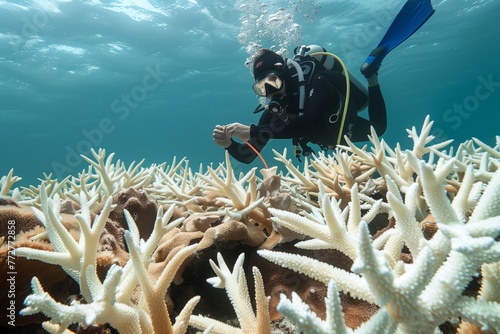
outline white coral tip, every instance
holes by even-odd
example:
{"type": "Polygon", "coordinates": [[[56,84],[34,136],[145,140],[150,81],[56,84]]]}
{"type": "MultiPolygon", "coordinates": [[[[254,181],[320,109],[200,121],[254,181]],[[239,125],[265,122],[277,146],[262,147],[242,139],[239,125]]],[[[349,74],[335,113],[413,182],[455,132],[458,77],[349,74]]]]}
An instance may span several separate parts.
{"type": "Polygon", "coordinates": [[[206,280],[207,282],[216,288],[224,288],[225,286],[225,284],[223,280],[218,277],[211,277],[206,280]]]}

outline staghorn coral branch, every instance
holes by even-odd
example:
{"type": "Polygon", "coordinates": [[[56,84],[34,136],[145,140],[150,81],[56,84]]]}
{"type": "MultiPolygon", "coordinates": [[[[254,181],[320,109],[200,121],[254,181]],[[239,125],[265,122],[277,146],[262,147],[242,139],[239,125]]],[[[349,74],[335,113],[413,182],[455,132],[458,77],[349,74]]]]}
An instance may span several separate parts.
{"type": "MultiPolygon", "coordinates": [[[[149,238],[145,243],[141,244],[140,254],[143,256],[142,261],[144,262],[150,259],[155,249],[157,248],[162,236],[174,228],[180,225],[184,220],[184,218],[177,219],[169,223],[176,207],[172,205],[164,214],[161,205],[158,209],[154,228],[149,238]]],[[[124,302],[129,301],[137,283],[137,277],[134,272],[134,266],[132,261],[128,261],[123,269],[124,273],[122,279],[117,295],[117,300],[124,302]]],[[[129,225],[135,224],[135,222],[130,216],[128,221],[129,225]]],[[[135,238],[139,241],[139,235],[135,238]]]]}
{"type": "Polygon", "coordinates": [[[377,304],[383,306],[387,304],[389,300],[394,298],[393,286],[395,278],[384,257],[372,248],[371,237],[369,233],[367,224],[361,221],[359,231],[358,252],[358,256],[354,262],[352,268],[353,272],[360,274],[361,272],[371,286],[375,288],[373,290],[377,300],[377,304]]]}
{"type": "Polygon", "coordinates": [[[500,153],[498,149],[498,147],[494,148],[491,147],[485,144],[485,143],[474,137],[473,136],[472,140],[485,151],[489,153],[494,159],[500,159],[500,153]]]}
{"type": "Polygon", "coordinates": [[[448,223],[455,223],[459,221],[458,217],[449,201],[443,186],[445,178],[447,177],[453,168],[454,160],[450,160],[441,168],[435,171],[433,171],[431,167],[423,162],[420,163],[420,169],[421,181],[425,197],[436,220],[443,224],[448,223]]]}
{"type": "Polygon", "coordinates": [[[200,329],[205,329],[203,333],[216,334],[246,334],[241,329],[227,324],[217,320],[211,319],[211,318],[199,315],[192,315],[189,320],[189,325],[195,328],[200,329]]]}
{"type": "Polygon", "coordinates": [[[132,232],[126,231],[125,238],[131,252],[131,258],[124,269],[117,266],[111,266],[102,284],[96,273],[96,252],[98,240],[112,207],[112,198],[108,197],[99,215],[91,224],[89,207],[93,200],[87,202],[87,197],[82,193],[80,197],[81,212],[75,216],[80,225],[80,238],[78,244],[74,241],[61,224],[57,215],[59,208],[57,195],[55,199],[46,198],[46,191],[41,191],[44,214],[38,212],[38,216],[43,219],[46,228],[50,231],[49,237],[59,252],[47,252],[18,248],[21,254],[38,256],[42,260],[49,260],[70,268],[80,286],[81,292],[88,304],[73,303],[69,306],[57,303],[49,295],[45,293],[37,280],[33,281],[33,294],[26,299],[27,308],[23,310],[24,314],[32,314],[42,311],[51,319],[52,327],[56,326],[61,333],[72,323],[80,323],[87,326],[95,322],[100,323],[108,322],[121,333],[184,333],[187,327],[188,319],[199,298],[191,299],[179,316],[179,324],[173,327],[170,322],[164,297],[175,274],[185,258],[195,252],[197,244],[185,248],[178,252],[167,265],[154,285],[149,279],[145,266],[163,234],[181,223],[183,219],[179,219],[169,224],[174,209],[173,205],[163,216],[163,209],[159,208],[155,227],[147,242],[140,240],[139,231],[128,211],[124,213],[132,232]],[[137,277],[142,288],[142,293],[149,308],[146,312],[133,304],[126,298],[137,284],[137,277]],[[167,326],[165,320],[169,320],[167,326]]]}
{"type": "Polygon", "coordinates": [[[0,180],[0,186],[1,184],[0,191],[0,196],[7,196],[11,188],[14,183],[19,181],[23,178],[21,178],[17,176],[13,176],[14,170],[12,167],[7,175],[8,176],[3,176],[0,180]]]}
{"type": "MultiPolygon", "coordinates": [[[[357,205],[351,205],[351,210],[350,219],[355,220],[350,223],[346,223],[346,220],[341,211],[338,201],[334,198],[325,193],[322,183],[318,182],[320,192],[319,199],[321,211],[321,220],[311,221],[314,217],[303,217],[291,212],[269,208],[269,212],[273,215],[272,220],[276,223],[296,232],[310,236],[316,239],[296,243],[296,247],[310,249],[319,249],[323,248],[338,249],[352,259],[356,258],[354,234],[348,232],[356,229],[356,217],[361,217],[359,199],[357,205]]],[[[353,199],[358,199],[357,194],[353,199]]]]}
{"type": "Polygon", "coordinates": [[[124,189],[130,188],[134,188],[138,189],[143,187],[144,185],[148,183],[150,179],[153,172],[154,168],[145,169],[140,172],[139,171],[141,167],[145,160],[146,159],[142,159],[136,166],[134,161],[132,162],[127,170],[124,171],[123,176],[120,180],[121,187],[124,189]]]}
{"type": "MultiPolygon", "coordinates": [[[[232,203],[237,209],[241,209],[245,206],[246,200],[247,195],[241,187],[237,186],[237,183],[233,179],[232,168],[229,167],[225,182],[217,176],[216,172],[211,168],[208,169],[213,181],[213,184],[219,192],[223,193],[230,199],[232,203]]],[[[207,182],[211,182],[208,178],[207,182]]]]}
{"type": "Polygon", "coordinates": [[[161,186],[169,189],[176,199],[181,200],[193,200],[193,195],[189,194],[184,191],[187,187],[186,183],[187,183],[186,179],[184,178],[183,178],[180,186],[176,183],[174,179],[175,175],[171,176],[163,172],[161,172],[163,176],[163,182],[161,186]]]}
{"type": "MultiPolygon", "coordinates": [[[[299,181],[297,182],[301,184],[305,187],[308,188],[315,189],[315,184],[311,181],[310,180],[307,175],[302,174],[297,168],[292,165],[291,159],[286,159],[287,150],[285,147],[283,154],[281,154],[277,151],[273,149],[273,153],[276,155],[275,160],[282,162],[290,173],[299,181]]],[[[308,170],[307,169],[307,159],[305,159],[305,164],[304,171],[308,170]]]]}
{"type": "Polygon", "coordinates": [[[347,231],[352,234],[356,233],[358,229],[359,223],[361,220],[361,207],[358,192],[358,185],[354,184],[353,188],[351,190],[351,201],[349,204],[350,208],[349,213],[350,211],[349,218],[347,224],[347,231]]]}
{"type": "Polygon", "coordinates": [[[430,121],[430,117],[431,116],[427,115],[424,121],[420,134],[417,134],[417,131],[415,127],[412,127],[412,130],[407,130],[409,137],[414,141],[414,146],[412,151],[420,160],[424,155],[432,150],[438,150],[450,144],[454,140],[448,140],[444,142],[433,145],[429,147],[425,146],[434,139],[434,136],[430,135],[429,134],[432,128],[433,122],[434,121],[430,121]]]}
{"type": "Polygon", "coordinates": [[[352,271],[361,273],[373,290],[376,296],[378,305],[385,308],[389,313],[392,322],[400,323],[407,331],[412,333],[416,330],[410,328],[419,327],[418,321],[429,321],[421,305],[414,302],[414,298],[426,287],[434,267],[434,259],[429,248],[425,248],[417,258],[415,265],[411,270],[399,278],[395,277],[384,257],[375,250],[372,245],[366,223],[361,222],[359,232],[359,244],[358,242],[359,255],[353,264],[352,271]],[[411,296],[407,295],[411,288],[411,296]],[[423,318],[417,318],[417,314],[423,318]]]}
{"type": "Polygon", "coordinates": [[[352,332],[349,328],[346,327],[342,310],[341,302],[338,291],[337,286],[334,281],[330,281],[328,285],[327,296],[325,300],[326,308],[326,322],[328,326],[330,333],[334,333],[345,334],[352,332]]]}
{"type": "MultiPolygon", "coordinates": [[[[312,221],[313,217],[309,217],[307,218],[291,212],[273,208],[269,208],[269,212],[273,215],[272,221],[293,231],[303,234],[308,235],[323,242],[324,243],[320,244],[325,246],[322,248],[326,248],[335,242],[331,239],[331,235],[328,227],[313,220],[312,221]]],[[[307,243],[305,246],[307,247],[307,243]]]]}
{"type": "Polygon", "coordinates": [[[482,279],[482,284],[479,293],[478,299],[500,303],[500,289],[498,289],[498,282],[500,282],[500,262],[495,262],[497,263],[483,264],[481,269],[482,279]]]}
{"type": "Polygon", "coordinates": [[[62,305],[56,302],[49,294],[45,292],[38,279],[34,277],[31,282],[33,294],[27,297],[25,301],[25,308],[20,311],[20,315],[30,315],[42,312],[47,316],[60,325],[61,329],[65,329],[74,322],[83,323],[89,325],[94,321],[97,316],[95,311],[91,310],[87,310],[85,306],[79,304],[75,304],[71,306],[62,305]]]}
{"type": "Polygon", "coordinates": [[[491,302],[484,300],[477,300],[473,298],[463,296],[455,303],[453,307],[460,315],[464,320],[481,326],[481,330],[487,332],[500,332],[500,304],[497,302],[491,302]]]}
{"type": "Polygon", "coordinates": [[[42,328],[46,330],[47,332],[55,334],[76,334],[76,333],[68,329],[61,328],[61,326],[48,321],[46,321],[42,323],[42,328]]]}
{"type": "Polygon", "coordinates": [[[353,297],[362,299],[372,303],[376,301],[366,281],[357,275],[305,256],[274,251],[264,250],[259,250],[258,254],[271,262],[279,264],[284,267],[290,269],[303,273],[308,276],[324,283],[328,284],[331,280],[335,281],[340,291],[347,292],[353,297]]]}
{"type": "Polygon", "coordinates": [[[76,280],[79,281],[80,269],[80,259],[82,255],[82,249],[63,225],[58,217],[59,212],[54,209],[54,206],[59,207],[53,203],[58,201],[57,197],[55,201],[47,197],[46,189],[44,184],[42,184],[40,194],[43,209],[43,213],[37,209],[33,208],[35,214],[45,227],[49,238],[54,248],[55,252],[41,250],[37,250],[32,248],[24,247],[17,248],[15,252],[17,256],[23,256],[29,259],[36,259],[48,263],[59,265],[76,280]]]}
{"type": "Polygon", "coordinates": [[[257,268],[253,266],[252,270],[255,282],[256,300],[256,314],[252,308],[248,288],[243,268],[244,254],[240,254],[233,268],[233,272],[230,271],[221,254],[217,253],[218,267],[214,261],[210,260],[210,264],[217,276],[206,280],[216,288],[224,288],[236,312],[241,328],[240,329],[227,325],[215,320],[201,316],[192,316],[189,322],[190,325],[198,329],[206,329],[213,326],[211,333],[238,333],[247,334],[254,333],[271,334],[269,310],[268,302],[264,292],[264,288],[261,274],[257,268]]]}
{"type": "MultiPolygon", "coordinates": [[[[408,196],[406,202],[404,202],[395,183],[388,176],[386,179],[389,191],[387,195],[388,203],[393,210],[396,220],[396,229],[401,236],[413,256],[417,256],[419,252],[419,243],[423,237],[416,218],[417,203],[411,201],[411,199],[416,199],[419,191],[419,186],[415,183],[410,186],[407,192],[408,196]]],[[[399,252],[396,257],[399,258],[399,252]]]]}
{"type": "MultiPolygon", "coordinates": [[[[188,301],[175,320],[175,324],[173,326],[173,332],[175,333],[182,334],[187,332],[188,324],[189,326],[189,321],[192,316],[193,311],[195,307],[200,301],[200,296],[195,296],[188,301]]],[[[211,333],[209,326],[205,333],[211,333]]]]}
{"type": "MultiPolygon", "coordinates": [[[[96,293],[97,299],[90,304],[80,304],[76,302],[69,306],[61,304],[56,302],[44,291],[36,277],[32,281],[32,288],[34,293],[27,297],[25,301],[26,307],[19,312],[23,315],[28,315],[42,312],[51,319],[51,322],[60,325],[60,331],[67,328],[71,323],[81,323],[87,326],[95,322],[100,323],[108,322],[121,333],[128,334],[140,333],[142,330],[139,325],[139,321],[137,312],[132,306],[114,302],[113,293],[115,290],[121,274],[121,268],[117,266],[113,266],[109,271],[99,293],[96,293]]],[[[88,273],[93,272],[94,268],[89,268],[88,273]]],[[[151,332],[151,329],[144,328],[143,330],[151,332]]]]}
{"type": "MultiPolygon", "coordinates": [[[[68,182],[73,192],[66,192],[65,196],[73,201],[73,202],[78,203],[79,199],[78,195],[83,193],[88,200],[98,195],[93,192],[99,181],[96,179],[92,181],[92,177],[90,171],[87,173],[83,170],[78,177],[72,177],[68,182]]],[[[91,168],[89,166],[89,171],[91,168]]]]}
{"type": "Polygon", "coordinates": [[[343,171],[344,181],[345,181],[348,188],[352,188],[355,182],[354,178],[350,170],[348,163],[348,155],[345,153],[342,153],[336,157],[339,161],[343,171]]]}
{"type": "Polygon", "coordinates": [[[269,302],[265,294],[264,282],[261,273],[257,267],[252,267],[252,272],[255,284],[256,315],[257,329],[257,333],[267,334],[271,334],[271,330],[270,325],[269,302]]]}
{"type": "Polygon", "coordinates": [[[381,175],[381,176],[385,178],[389,177],[394,180],[403,192],[412,184],[408,182],[400,176],[397,172],[388,162],[384,161],[384,152],[379,150],[377,156],[373,155],[373,160],[376,167],[377,165],[377,170],[381,175]]]}
{"type": "Polygon", "coordinates": [[[376,152],[383,151],[384,151],[383,139],[381,142],[373,126],[371,126],[370,129],[371,136],[370,134],[368,137],[369,140],[373,145],[372,151],[376,152]]]}
{"type": "MultiPolygon", "coordinates": [[[[337,333],[318,317],[315,313],[311,311],[309,306],[303,302],[295,292],[292,292],[292,300],[288,300],[284,294],[280,294],[280,302],[278,306],[278,311],[294,323],[296,324],[296,333],[324,334],[331,333],[337,333]]],[[[344,331],[340,331],[340,333],[349,333],[344,324],[344,331]]]]}
{"type": "MultiPolygon", "coordinates": [[[[86,269],[91,266],[95,269],[96,265],[97,251],[100,236],[112,208],[112,198],[109,196],[100,214],[96,217],[93,226],[90,219],[90,215],[86,215],[76,214],[75,217],[78,221],[80,225],[81,233],[79,243],[79,250],[82,255],[80,261],[80,271],[84,273],[86,269]]],[[[86,280],[87,275],[80,275],[79,282],[83,297],[90,303],[93,299],[90,289],[88,287],[86,280]]],[[[93,273],[94,278],[97,278],[97,272],[93,273]]]]}
{"type": "Polygon", "coordinates": [[[261,198],[251,203],[248,206],[240,210],[236,211],[232,211],[228,209],[225,210],[225,213],[229,218],[237,220],[241,220],[246,216],[251,214],[256,208],[263,207],[265,198],[261,198]]]}
{"type": "Polygon", "coordinates": [[[482,199],[477,205],[470,219],[471,223],[472,222],[480,221],[490,217],[500,216],[500,203],[498,199],[500,198],[500,170],[497,170],[489,183],[484,191],[484,194],[482,195],[482,199]]]}
{"type": "MultiPolygon", "coordinates": [[[[143,257],[140,253],[140,247],[134,242],[132,234],[126,230],[124,235],[129,249],[134,270],[148,306],[150,316],[152,320],[153,329],[155,334],[170,334],[175,333],[172,324],[164,297],[171,282],[175,274],[186,258],[194,253],[198,244],[191,245],[180,250],[169,262],[155,283],[151,282],[143,262],[143,257]]],[[[192,310],[195,305],[192,305],[196,299],[190,304],[188,302],[188,308],[192,310]]],[[[189,315],[184,314],[182,318],[184,322],[189,315]]],[[[183,330],[183,325],[176,328],[179,329],[183,330]]]]}
{"type": "Polygon", "coordinates": [[[353,153],[354,158],[359,161],[363,163],[368,164],[372,161],[370,153],[367,152],[367,145],[365,145],[361,148],[358,148],[353,142],[352,143],[348,137],[344,137],[347,144],[347,146],[343,145],[338,145],[337,147],[340,152],[340,150],[347,151],[353,153]]]}
{"type": "Polygon", "coordinates": [[[104,186],[105,194],[105,198],[110,197],[114,194],[115,190],[114,184],[123,177],[125,171],[113,168],[112,164],[112,160],[114,156],[114,153],[111,153],[105,161],[106,151],[103,149],[99,149],[97,153],[94,149],[91,149],[91,152],[97,162],[83,155],[80,156],[94,167],[101,181],[104,186]]]}
{"type": "Polygon", "coordinates": [[[233,272],[230,271],[221,254],[217,253],[218,266],[210,259],[210,264],[217,276],[206,280],[215,287],[221,288],[225,288],[238,317],[243,334],[252,332],[255,319],[255,315],[252,308],[246,280],[243,270],[244,255],[242,254],[239,256],[234,265],[233,272]]]}
{"type": "Polygon", "coordinates": [[[466,170],[462,183],[458,192],[455,198],[453,199],[452,204],[453,210],[457,213],[457,217],[459,221],[465,222],[467,218],[467,213],[470,209],[469,200],[469,196],[471,192],[473,186],[474,178],[473,166],[469,165],[466,170]]]}
{"type": "Polygon", "coordinates": [[[413,177],[414,171],[411,167],[411,165],[406,161],[406,157],[403,153],[400,147],[399,143],[398,142],[395,152],[395,156],[396,158],[395,163],[396,169],[401,177],[403,179],[408,183],[413,183],[414,181],[413,177]]]}

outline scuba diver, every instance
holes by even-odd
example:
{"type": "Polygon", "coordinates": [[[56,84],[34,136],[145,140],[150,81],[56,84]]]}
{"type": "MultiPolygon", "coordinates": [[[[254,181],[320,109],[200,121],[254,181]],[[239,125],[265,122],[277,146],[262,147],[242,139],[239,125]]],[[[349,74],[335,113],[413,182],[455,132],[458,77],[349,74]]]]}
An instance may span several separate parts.
{"type": "Polygon", "coordinates": [[[224,126],[216,125],[213,134],[214,143],[227,149],[234,158],[244,163],[250,163],[258,154],[245,144],[234,141],[233,137],[245,138],[259,153],[270,139],[292,139],[298,159],[301,154],[306,156],[313,151],[306,143],[318,144],[322,149],[330,149],[336,146],[340,132],[342,139],[345,134],[352,141],[366,141],[372,125],[380,136],[384,133],[387,125],[385,104],[378,81],[376,72],[368,76],[368,95],[362,85],[351,75],[351,96],[349,107],[345,110],[346,96],[346,85],[340,65],[328,56],[308,57],[317,52],[327,52],[322,48],[314,45],[297,48],[298,55],[293,59],[285,59],[271,50],[263,49],[255,56],[253,64],[253,74],[255,81],[253,89],[256,94],[268,100],[258,123],[249,126],[238,123],[234,123],[224,126]],[[368,104],[369,120],[358,116],[357,112],[368,104]],[[345,124],[341,130],[342,115],[346,111],[345,124]]]}
{"type": "Polygon", "coordinates": [[[385,56],[420,28],[434,12],[430,0],[407,0],[378,45],[369,55],[361,67],[361,72],[368,82],[368,90],[350,73],[339,58],[317,45],[303,46],[296,48],[292,59],[287,59],[268,49],[261,49],[253,60],[254,92],[266,100],[263,108],[257,108],[255,112],[263,111],[258,124],[244,125],[236,122],[225,126],[217,125],[213,131],[213,139],[216,144],[224,148],[237,160],[247,164],[252,162],[270,139],[292,139],[296,157],[307,156],[314,151],[306,144],[313,143],[318,145],[323,149],[332,149],[337,145],[345,143],[345,136],[354,142],[366,141],[372,126],[378,135],[383,135],[387,126],[387,121],[385,104],[378,81],[378,70],[385,56]],[[368,120],[356,114],[368,107],[368,120]],[[241,139],[244,143],[233,140],[234,136],[241,139]]]}

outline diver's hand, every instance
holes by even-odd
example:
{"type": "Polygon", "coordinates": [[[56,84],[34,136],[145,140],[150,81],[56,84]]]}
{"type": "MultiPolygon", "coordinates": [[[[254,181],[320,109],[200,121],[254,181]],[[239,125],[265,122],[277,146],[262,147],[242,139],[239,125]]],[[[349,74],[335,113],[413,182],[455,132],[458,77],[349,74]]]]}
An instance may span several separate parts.
{"type": "Polygon", "coordinates": [[[231,138],[234,137],[238,137],[247,140],[250,138],[250,128],[249,126],[238,123],[232,123],[227,125],[225,131],[227,136],[231,138]]]}
{"type": "Polygon", "coordinates": [[[226,126],[217,125],[216,126],[213,132],[213,139],[216,144],[221,147],[226,148],[230,146],[231,144],[231,137],[227,136],[226,131],[226,126]]]}

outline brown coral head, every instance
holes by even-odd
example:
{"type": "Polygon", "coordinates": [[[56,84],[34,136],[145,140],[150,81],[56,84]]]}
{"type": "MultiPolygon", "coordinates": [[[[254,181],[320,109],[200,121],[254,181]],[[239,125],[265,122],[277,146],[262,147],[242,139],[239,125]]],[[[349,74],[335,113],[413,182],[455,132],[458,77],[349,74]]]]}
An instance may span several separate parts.
{"type": "Polygon", "coordinates": [[[78,205],[71,200],[68,199],[62,202],[61,201],[60,213],[73,214],[75,214],[78,208],[79,209],[80,209],[79,205],[78,205]]]}
{"type": "Polygon", "coordinates": [[[116,206],[109,215],[109,219],[118,222],[123,228],[127,227],[127,225],[124,214],[125,208],[131,214],[138,227],[141,236],[144,240],[148,239],[152,232],[156,218],[157,208],[156,204],[144,190],[139,190],[132,188],[130,188],[117,194],[113,198],[113,202],[116,206]]]}
{"type": "Polygon", "coordinates": [[[14,206],[19,207],[19,205],[12,199],[10,197],[0,196],[0,206],[14,206]]]}
{"type": "Polygon", "coordinates": [[[272,196],[278,193],[279,193],[281,185],[281,177],[278,175],[274,175],[264,179],[264,180],[262,184],[261,193],[263,196],[262,190],[265,190],[269,196],[272,196]]]}
{"type": "Polygon", "coordinates": [[[182,230],[188,232],[194,232],[198,231],[205,232],[208,228],[212,227],[212,224],[219,221],[220,217],[217,215],[206,215],[197,213],[193,213],[187,218],[185,220],[183,224],[182,230]]]}
{"type": "Polygon", "coordinates": [[[244,223],[234,220],[230,220],[216,226],[210,228],[206,230],[201,241],[200,241],[198,246],[198,250],[204,250],[210,247],[215,246],[216,248],[221,245],[225,245],[231,241],[239,241],[248,238],[248,231],[247,227],[244,223]]]}
{"type": "Polygon", "coordinates": [[[290,195],[285,193],[280,193],[270,198],[269,201],[271,207],[278,209],[285,210],[289,210],[292,203],[292,200],[290,195]]]}
{"type": "Polygon", "coordinates": [[[4,206],[0,206],[0,236],[7,236],[7,234],[15,232],[15,236],[21,232],[25,232],[33,229],[38,226],[42,226],[41,222],[38,219],[34,214],[31,207],[14,205],[8,205],[4,206]]]}

